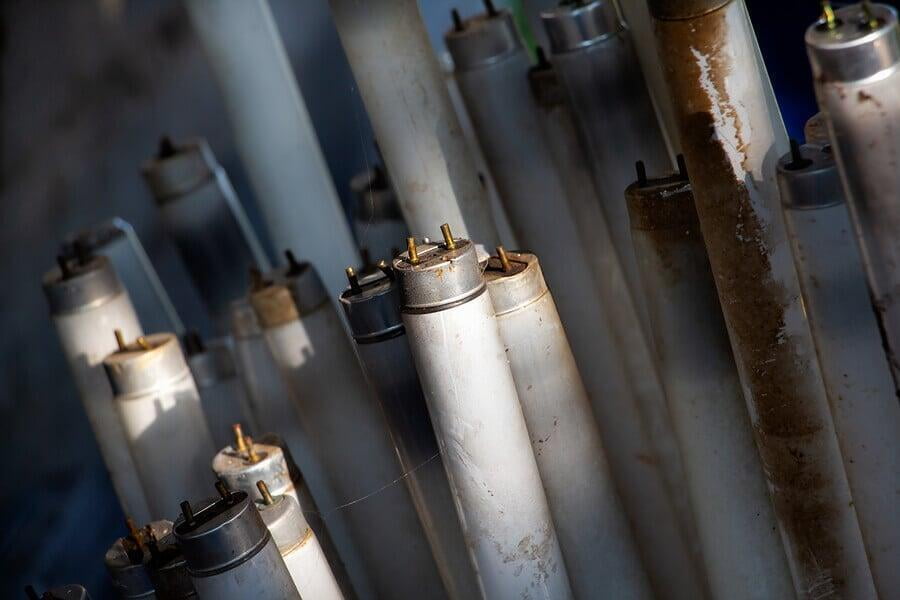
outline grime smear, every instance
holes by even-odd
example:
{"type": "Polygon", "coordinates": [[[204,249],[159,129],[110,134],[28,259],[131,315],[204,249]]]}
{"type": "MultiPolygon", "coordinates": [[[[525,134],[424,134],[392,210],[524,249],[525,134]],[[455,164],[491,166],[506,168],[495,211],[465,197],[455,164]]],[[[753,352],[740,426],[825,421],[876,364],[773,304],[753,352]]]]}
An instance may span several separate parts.
{"type": "Polygon", "coordinates": [[[553,556],[552,550],[555,540],[555,536],[550,526],[546,523],[540,526],[540,530],[525,535],[514,548],[508,548],[493,539],[494,550],[501,558],[503,564],[510,566],[515,577],[519,577],[525,574],[529,577],[528,587],[535,591],[536,595],[523,591],[521,598],[542,598],[548,600],[552,600],[553,596],[548,583],[552,575],[558,572],[559,566],[553,556]]]}
{"type": "MultiPolygon", "coordinates": [[[[725,47],[725,40],[743,37],[747,26],[737,23],[737,11],[717,11],[697,20],[695,32],[682,22],[666,22],[659,32],[673,99],[680,116],[683,148],[691,172],[696,206],[735,356],[752,417],[757,444],[799,589],[806,600],[842,597],[853,569],[848,564],[854,550],[842,546],[837,534],[849,519],[841,481],[834,481],[828,415],[821,410],[824,391],[811,357],[801,308],[792,281],[772,266],[785,263],[787,246],[780,233],[777,215],[766,202],[765,181],[748,147],[750,121],[766,126],[762,107],[735,102],[760,85],[758,72],[738,67],[748,64],[738,49],[725,47]]],[[[768,146],[770,134],[764,127],[757,135],[768,146]]]]}

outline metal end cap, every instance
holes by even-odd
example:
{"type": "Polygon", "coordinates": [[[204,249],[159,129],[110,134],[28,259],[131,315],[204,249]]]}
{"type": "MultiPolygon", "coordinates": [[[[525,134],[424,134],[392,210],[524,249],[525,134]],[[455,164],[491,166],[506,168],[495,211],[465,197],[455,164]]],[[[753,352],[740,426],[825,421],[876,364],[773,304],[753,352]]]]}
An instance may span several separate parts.
{"type": "Polygon", "coordinates": [[[403,252],[392,264],[400,284],[402,312],[430,312],[448,309],[469,300],[484,291],[485,286],[475,246],[471,241],[463,239],[455,239],[456,248],[451,250],[437,244],[422,244],[417,246],[419,259],[416,265],[410,262],[408,252],[403,252]]]}
{"type": "Polygon", "coordinates": [[[512,14],[507,10],[500,10],[497,15],[491,16],[486,13],[474,16],[465,20],[463,29],[459,31],[452,28],[444,34],[445,44],[453,60],[455,69],[462,71],[476,69],[493,64],[512,54],[523,50],[512,14]]]}
{"type": "Polygon", "coordinates": [[[396,332],[403,327],[400,309],[401,299],[399,285],[383,273],[378,272],[360,279],[358,292],[351,288],[346,289],[340,296],[340,301],[355,339],[363,343],[370,338],[378,337],[396,332]]]}
{"type": "Polygon", "coordinates": [[[731,3],[733,0],[648,0],[648,5],[653,18],[661,20],[685,20],[699,17],[715,11],[731,3]]]}
{"type": "MultiPolygon", "coordinates": [[[[124,350],[117,350],[104,359],[103,363],[115,395],[128,396],[146,393],[166,386],[187,376],[189,372],[187,364],[177,337],[171,333],[156,333],[144,337],[150,349],[145,349],[134,343],[129,344],[124,350]]],[[[113,332],[97,332],[112,336],[113,332]]]]}
{"type": "Polygon", "coordinates": [[[293,497],[285,495],[277,495],[273,493],[274,503],[269,505],[258,499],[255,504],[265,524],[269,530],[280,552],[284,553],[302,542],[309,531],[309,527],[298,502],[293,497]]]}
{"type": "Polygon", "coordinates": [[[230,329],[232,334],[235,339],[246,339],[261,335],[262,331],[256,314],[248,298],[242,298],[232,302],[229,308],[230,322],[230,329]]]}
{"type": "Polygon", "coordinates": [[[509,271],[505,271],[499,258],[491,257],[488,262],[484,277],[496,316],[500,316],[515,311],[528,305],[541,298],[548,290],[537,256],[533,254],[507,251],[506,253],[511,267],[509,271]]]}
{"type": "Polygon", "coordinates": [[[837,26],[829,30],[822,20],[808,27],[805,36],[806,46],[814,77],[823,82],[834,81],[838,82],[855,81],[873,76],[900,63],[900,31],[896,9],[887,5],[870,3],[872,16],[880,22],[876,29],[870,29],[864,25],[868,19],[860,3],[835,10],[837,26]]]}
{"type": "Polygon", "coordinates": [[[804,135],[806,143],[822,147],[831,145],[827,124],[824,113],[819,112],[806,121],[804,128],[804,135]]]}
{"type": "Polygon", "coordinates": [[[263,329],[270,329],[299,319],[299,314],[291,292],[285,285],[270,285],[250,294],[250,302],[255,312],[259,323],[263,329]]]}
{"type": "Polygon", "coordinates": [[[300,316],[308,314],[328,302],[328,294],[318,273],[310,262],[298,262],[296,269],[286,266],[275,269],[269,274],[269,278],[276,283],[286,286],[292,295],[297,310],[300,316]]]}
{"type": "Polygon", "coordinates": [[[270,535],[258,512],[246,493],[241,491],[233,491],[225,498],[208,499],[192,505],[194,515],[193,521],[187,522],[182,514],[174,524],[174,532],[186,560],[189,572],[196,576],[208,576],[234,568],[256,555],[270,539],[270,535]]]}
{"type": "Polygon", "coordinates": [[[801,156],[808,162],[799,168],[795,167],[791,153],[787,153],[778,160],[776,177],[783,207],[791,209],[805,209],[822,208],[843,203],[845,199],[844,192],[834,158],[829,149],[823,149],[820,145],[805,144],[800,147],[801,156]]]}
{"type": "Polygon", "coordinates": [[[666,177],[648,178],[642,182],[634,182],[626,188],[625,195],[632,230],[655,231],[690,228],[700,228],[691,184],[687,179],[677,173],[666,177]]]}
{"type": "Polygon", "coordinates": [[[549,39],[552,53],[557,54],[573,51],[595,44],[626,29],[612,0],[596,0],[582,5],[566,3],[542,12],[540,16],[549,39]]]}
{"type": "Polygon", "coordinates": [[[180,142],[174,146],[174,154],[149,159],[142,165],[141,172],[147,185],[157,202],[161,204],[183,195],[195,189],[214,176],[216,170],[220,168],[211,149],[205,139],[197,138],[180,142]]]}
{"type": "Polygon", "coordinates": [[[217,453],[212,462],[212,468],[216,475],[226,483],[229,489],[243,491],[252,499],[257,499],[259,494],[256,484],[260,480],[265,481],[272,494],[285,494],[294,487],[285,457],[280,447],[273,445],[257,443],[254,439],[253,449],[260,459],[256,462],[252,462],[247,459],[245,454],[238,453],[232,446],[228,446],[217,453]]]}
{"type": "Polygon", "coordinates": [[[92,309],[103,304],[124,290],[109,260],[104,256],[94,256],[85,264],[78,264],[77,260],[69,261],[70,276],[65,277],[58,266],[48,271],[43,278],[43,289],[48,302],[51,314],[55,315],[92,309]]]}
{"type": "Polygon", "coordinates": [[[225,380],[232,379],[237,376],[235,362],[230,348],[226,339],[218,338],[209,342],[206,346],[204,351],[190,355],[187,359],[189,367],[196,383],[199,388],[208,387],[225,380]]]}
{"type": "MultiPolygon", "coordinates": [[[[141,563],[133,564],[126,551],[124,538],[118,538],[107,551],[104,558],[104,563],[114,586],[120,598],[136,598],[151,594],[155,590],[150,574],[150,568],[151,554],[145,548],[141,563]]],[[[171,534],[173,525],[171,521],[162,520],[149,523],[157,539],[161,539],[171,534]]]]}

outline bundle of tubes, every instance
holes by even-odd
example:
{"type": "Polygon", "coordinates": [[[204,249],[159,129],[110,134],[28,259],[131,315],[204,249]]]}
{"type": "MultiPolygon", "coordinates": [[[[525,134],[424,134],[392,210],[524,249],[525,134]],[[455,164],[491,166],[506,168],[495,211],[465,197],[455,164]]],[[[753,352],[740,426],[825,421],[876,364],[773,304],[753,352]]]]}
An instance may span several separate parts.
{"type": "MultiPolygon", "coordinates": [[[[900,31],[894,7],[866,2],[824,11],[804,35],[819,105],[804,142],[788,140],[743,0],[562,1],[530,21],[548,47],[530,53],[512,12],[486,1],[483,12],[464,17],[453,10],[444,39],[454,66],[454,103],[414,0],[330,0],[332,14],[385,163],[350,182],[359,204],[346,220],[266,0],[186,0],[189,15],[217,77],[267,230],[257,235],[210,146],[202,139],[164,140],[141,171],[212,323],[205,337],[186,330],[130,226],[119,218],[69,237],[43,283],[54,325],[128,526],[103,559],[119,598],[490,599],[868,600],[900,598],[900,302],[900,31]],[[504,248],[457,109],[473,132],[519,248],[504,248]],[[274,269],[260,240],[265,236],[286,254],[274,269]]],[[[29,598],[89,598],[81,586],[66,586],[29,598]]]]}

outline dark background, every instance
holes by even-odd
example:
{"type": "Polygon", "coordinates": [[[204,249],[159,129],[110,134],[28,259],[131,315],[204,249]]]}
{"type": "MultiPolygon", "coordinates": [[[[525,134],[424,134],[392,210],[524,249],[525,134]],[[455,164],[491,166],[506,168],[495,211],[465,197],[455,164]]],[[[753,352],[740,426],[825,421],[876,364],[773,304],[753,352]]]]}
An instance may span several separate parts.
{"type": "MultiPolygon", "coordinates": [[[[4,0],[0,6],[0,112],[2,131],[0,185],[0,481],[0,598],[24,597],[21,587],[32,582],[40,591],[52,584],[76,582],[86,585],[96,600],[112,597],[101,562],[110,541],[122,534],[123,519],[60,351],[40,289],[40,278],[53,262],[58,243],[66,233],[116,215],[132,222],[187,325],[201,318],[200,303],[171,244],[163,234],[155,208],[138,175],[139,164],[153,153],[160,134],[205,136],[229,174],[260,233],[263,229],[241,165],[238,161],[218,91],[179,1],[171,0],[4,0]]],[[[346,181],[365,165],[365,154],[371,154],[371,131],[323,0],[271,0],[271,4],[335,181],[345,203],[351,200],[346,181]]],[[[802,35],[806,27],[818,16],[818,2],[747,1],[789,133],[802,139],[803,122],[816,111],[802,35]]],[[[419,0],[433,34],[446,28],[450,6],[457,6],[465,16],[477,10],[478,0],[419,0]]]]}

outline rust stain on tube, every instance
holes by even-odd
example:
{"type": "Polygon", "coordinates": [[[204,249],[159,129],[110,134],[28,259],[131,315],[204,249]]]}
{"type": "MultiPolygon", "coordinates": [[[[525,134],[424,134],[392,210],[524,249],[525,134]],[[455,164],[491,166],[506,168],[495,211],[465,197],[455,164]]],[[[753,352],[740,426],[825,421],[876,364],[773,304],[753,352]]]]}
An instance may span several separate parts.
{"type": "Polygon", "coordinates": [[[776,511],[787,536],[796,544],[796,557],[806,573],[830,573],[831,583],[839,590],[843,584],[841,567],[842,547],[836,536],[839,511],[833,494],[829,492],[829,475],[815,457],[805,454],[812,444],[824,453],[826,443],[813,440],[825,426],[816,407],[816,375],[797,342],[786,329],[786,312],[796,298],[772,274],[771,253],[775,247],[767,237],[767,220],[775,218],[747,191],[753,180],[746,175],[747,124],[742,122],[740,103],[728,98],[725,78],[731,74],[730,56],[721,47],[728,34],[725,10],[715,10],[692,19],[656,20],[656,29],[670,90],[679,115],[682,141],[695,191],[696,206],[735,353],[739,357],[752,406],[757,443],[773,494],[776,511]],[[723,125],[733,128],[731,136],[720,137],[723,125]]]}

